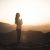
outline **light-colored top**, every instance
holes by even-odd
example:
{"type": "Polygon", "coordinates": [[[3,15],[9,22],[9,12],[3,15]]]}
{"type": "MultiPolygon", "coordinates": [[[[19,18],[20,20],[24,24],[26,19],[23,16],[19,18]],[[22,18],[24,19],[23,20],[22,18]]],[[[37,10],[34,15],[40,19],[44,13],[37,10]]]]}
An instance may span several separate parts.
{"type": "Polygon", "coordinates": [[[22,19],[18,19],[17,29],[21,29],[22,27],[22,19]]]}

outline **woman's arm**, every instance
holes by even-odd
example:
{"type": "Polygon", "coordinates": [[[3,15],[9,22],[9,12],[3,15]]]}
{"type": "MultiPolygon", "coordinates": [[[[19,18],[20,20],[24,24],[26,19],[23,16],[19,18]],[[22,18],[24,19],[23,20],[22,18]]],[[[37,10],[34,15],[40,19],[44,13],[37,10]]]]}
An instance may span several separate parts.
{"type": "Polygon", "coordinates": [[[15,25],[16,23],[16,16],[15,18],[15,25]]]}
{"type": "Polygon", "coordinates": [[[21,18],[21,20],[21,26],[23,23],[21,18]]]}

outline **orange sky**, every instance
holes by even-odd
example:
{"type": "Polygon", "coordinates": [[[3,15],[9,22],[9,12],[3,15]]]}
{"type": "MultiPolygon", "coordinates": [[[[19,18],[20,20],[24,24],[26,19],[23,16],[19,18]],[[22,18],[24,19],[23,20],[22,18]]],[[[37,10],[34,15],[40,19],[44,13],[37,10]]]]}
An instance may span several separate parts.
{"type": "Polygon", "coordinates": [[[15,18],[15,14],[16,12],[20,12],[22,20],[23,20],[23,25],[37,25],[46,24],[50,23],[50,0],[0,0],[0,22],[6,22],[4,23],[14,24],[15,19],[14,21],[15,18]]]}

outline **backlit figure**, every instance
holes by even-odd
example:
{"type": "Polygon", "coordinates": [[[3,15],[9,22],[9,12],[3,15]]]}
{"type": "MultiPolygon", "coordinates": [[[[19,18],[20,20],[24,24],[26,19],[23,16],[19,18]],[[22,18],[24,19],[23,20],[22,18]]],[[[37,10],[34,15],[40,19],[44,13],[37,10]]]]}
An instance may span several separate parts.
{"type": "Polygon", "coordinates": [[[21,31],[22,23],[22,19],[20,19],[20,13],[16,13],[15,22],[16,26],[17,25],[16,29],[17,33],[17,46],[19,44],[21,35],[21,31]]]}

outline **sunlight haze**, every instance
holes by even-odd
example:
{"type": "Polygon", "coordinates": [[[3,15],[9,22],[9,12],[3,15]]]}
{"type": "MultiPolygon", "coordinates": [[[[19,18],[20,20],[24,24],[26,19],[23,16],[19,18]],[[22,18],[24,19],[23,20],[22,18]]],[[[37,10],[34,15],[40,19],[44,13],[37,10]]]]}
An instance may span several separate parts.
{"type": "Polygon", "coordinates": [[[0,22],[3,22],[11,24],[15,24],[15,16],[17,12],[19,12],[23,21],[23,25],[35,25],[46,24],[50,23],[50,0],[0,0],[0,22]]]}

